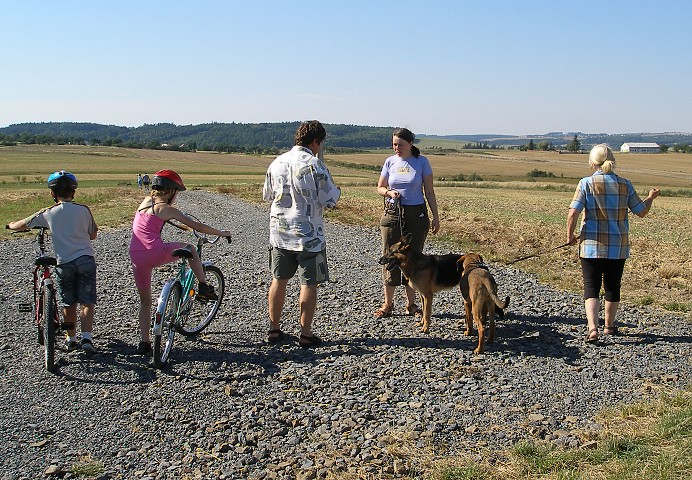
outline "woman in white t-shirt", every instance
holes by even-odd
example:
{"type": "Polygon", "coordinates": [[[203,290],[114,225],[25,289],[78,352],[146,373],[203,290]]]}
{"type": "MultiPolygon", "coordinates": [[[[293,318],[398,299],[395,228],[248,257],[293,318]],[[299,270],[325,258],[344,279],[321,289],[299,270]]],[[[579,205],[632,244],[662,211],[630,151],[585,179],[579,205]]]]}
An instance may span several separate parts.
{"type": "MultiPolygon", "coordinates": [[[[395,154],[386,159],[382,168],[377,187],[378,194],[384,196],[385,206],[380,223],[382,242],[382,255],[387,254],[390,246],[399,241],[402,236],[408,233],[412,234],[412,248],[422,252],[428,230],[436,235],[440,226],[437,204],[433,183],[433,173],[428,159],[420,154],[420,150],[413,144],[416,136],[407,128],[398,128],[393,133],[392,143],[395,154]],[[432,214],[432,222],[428,215],[428,205],[432,214]]],[[[392,316],[395,288],[402,284],[401,271],[397,268],[390,270],[383,268],[384,304],[374,312],[376,318],[383,318],[392,316]]],[[[415,290],[406,284],[407,314],[420,316],[422,312],[416,303],[415,290]]]]}

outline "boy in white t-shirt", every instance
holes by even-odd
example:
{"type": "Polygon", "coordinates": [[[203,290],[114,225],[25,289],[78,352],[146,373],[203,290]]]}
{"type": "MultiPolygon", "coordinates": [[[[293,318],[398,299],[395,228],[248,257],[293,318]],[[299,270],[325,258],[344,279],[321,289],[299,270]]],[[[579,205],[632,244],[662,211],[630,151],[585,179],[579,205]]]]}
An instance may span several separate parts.
{"type": "Polygon", "coordinates": [[[53,249],[57,259],[56,273],[58,289],[63,307],[64,322],[73,326],[68,332],[66,343],[68,351],[80,348],[89,354],[96,351],[92,341],[92,334],[95,304],[97,299],[96,292],[96,265],[91,241],[96,238],[98,228],[89,207],[72,202],[78,185],[77,178],[72,174],[63,170],[52,174],[48,178],[48,183],[55,205],[42,210],[24,219],[9,223],[6,227],[13,230],[25,230],[36,227],[45,227],[51,229],[53,249]],[[77,341],[76,332],[77,308],[81,303],[81,343],[77,341]]]}

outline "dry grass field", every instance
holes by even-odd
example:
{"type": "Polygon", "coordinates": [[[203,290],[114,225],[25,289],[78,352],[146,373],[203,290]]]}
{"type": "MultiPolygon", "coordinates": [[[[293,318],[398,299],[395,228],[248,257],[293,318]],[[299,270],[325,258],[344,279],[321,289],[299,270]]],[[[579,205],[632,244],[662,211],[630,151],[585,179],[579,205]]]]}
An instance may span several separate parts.
{"type": "MultiPolygon", "coordinates": [[[[440,155],[428,154],[434,170],[442,224],[438,237],[448,243],[450,250],[480,252],[491,262],[507,263],[520,256],[541,253],[539,257],[516,263],[516,267],[537,274],[542,281],[564,289],[579,291],[581,278],[575,247],[548,252],[565,241],[565,219],[568,206],[578,179],[589,174],[587,155],[501,150],[489,150],[440,155]],[[553,173],[550,178],[532,178],[526,174],[535,170],[553,173]],[[475,173],[476,181],[454,181],[450,179],[461,174],[467,179],[475,173]]],[[[258,203],[264,174],[273,157],[198,152],[192,153],[81,146],[20,146],[0,148],[0,218],[4,223],[27,215],[51,202],[44,181],[50,172],[63,168],[74,172],[80,179],[79,200],[91,206],[98,223],[105,228],[129,224],[135,207],[141,199],[141,193],[136,187],[136,173],[151,173],[162,168],[173,168],[183,176],[187,185],[234,194],[258,203]]],[[[692,155],[672,154],[617,154],[617,172],[631,180],[642,196],[654,185],[663,191],[649,216],[643,219],[631,215],[632,258],[626,264],[623,294],[625,301],[656,305],[673,311],[692,312],[690,297],[692,281],[692,200],[692,155]]],[[[327,155],[326,160],[343,192],[342,202],[329,215],[333,220],[356,224],[377,225],[382,202],[375,192],[379,169],[389,151],[364,154],[327,155]]]]}

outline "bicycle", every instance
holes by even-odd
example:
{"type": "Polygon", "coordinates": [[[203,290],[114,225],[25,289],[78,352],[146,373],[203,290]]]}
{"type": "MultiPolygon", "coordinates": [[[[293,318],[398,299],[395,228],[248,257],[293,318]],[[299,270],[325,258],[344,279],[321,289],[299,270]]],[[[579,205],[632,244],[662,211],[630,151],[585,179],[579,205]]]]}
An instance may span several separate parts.
{"type": "Polygon", "coordinates": [[[45,235],[48,229],[44,227],[37,227],[38,232],[35,239],[36,247],[36,257],[34,261],[33,280],[33,303],[21,303],[17,306],[19,311],[25,313],[33,313],[38,332],[38,343],[44,347],[44,366],[47,371],[52,372],[55,366],[55,347],[56,337],[62,332],[74,328],[74,324],[69,324],[62,321],[56,293],[56,288],[51,268],[57,265],[56,258],[47,254],[45,235]]]}
{"type": "MultiPolygon", "coordinates": [[[[186,248],[173,250],[173,255],[180,258],[179,267],[177,275],[165,283],[158,298],[156,310],[152,318],[153,356],[155,366],[160,369],[166,365],[170,357],[176,332],[188,337],[198,334],[204,330],[216,316],[222,301],[225,291],[225,280],[221,270],[208,260],[202,263],[208,285],[213,286],[218,296],[218,300],[210,301],[197,299],[197,280],[186,259],[192,258],[192,252],[186,248]]],[[[221,236],[216,236],[212,241],[204,234],[193,230],[194,236],[198,239],[196,249],[201,260],[203,245],[217,243],[221,236]]],[[[226,237],[228,242],[231,243],[231,237],[226,237]]],[[[192,219],[199,220],[193,216],[188,214],[192,219]]]]}

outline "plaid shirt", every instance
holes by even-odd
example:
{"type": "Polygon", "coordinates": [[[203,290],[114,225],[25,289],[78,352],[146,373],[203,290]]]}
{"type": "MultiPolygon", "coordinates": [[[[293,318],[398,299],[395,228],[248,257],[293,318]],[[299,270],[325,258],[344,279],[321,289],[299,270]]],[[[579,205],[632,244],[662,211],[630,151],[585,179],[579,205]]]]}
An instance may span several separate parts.
{"type": "Polygon", "coordinates": [[[637,214],[645,210],[645,205],[635,191],[630,181],[613,173],[605,174],[599,170],[589,177],[580,180],[570,206],[580,212],[584,209],[584,216],[580,230],[580,244],[579,255],[583,258],[627,259],[630,253],[629,236],[628,209],[637,214]]]}

